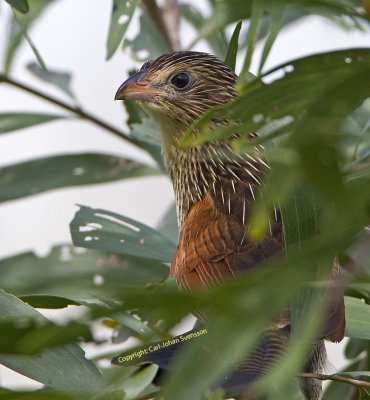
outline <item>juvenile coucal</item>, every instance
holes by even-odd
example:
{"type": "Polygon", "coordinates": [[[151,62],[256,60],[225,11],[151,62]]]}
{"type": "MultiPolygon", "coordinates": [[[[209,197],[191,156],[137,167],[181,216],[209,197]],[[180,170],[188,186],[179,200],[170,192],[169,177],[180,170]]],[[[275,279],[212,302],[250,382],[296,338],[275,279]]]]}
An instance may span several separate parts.
{"type": "MultiPolygon", "coordinates": [[[[192,290],[196,288],[207,288],[220,283],[227,277],[237,278],[239,272],[254,268],[271,257],[283,252],[285,248],[281,217],[278,209],[270,226],[270,230],[259,243],[249,243],[245,234],[251,207],[267,166],[262,145],[258,145],[248,154],[237,154],[230,145],[233,138],[205,143],[190,147],[179,146],[179,141],[188,127],[203,113],[211,107],[231,102],[236,96],[235,85],[237,76],[226,64],[213,55],[199,52],[183,51],[163,55],[156,59],[146,62],[137,73],[132,76],[120,86],[115,96],[116,100],[135,99],[153,120],[161,133],[164,160],[173,184],[176,200],[180,234],[178,245],[171,266],[171,276],[175,276],[179,287],[184,290],[192,290]]],[[[264,373],[273,360],[281,354],[289,341],[290,325],[289,312],[285,312],[266,333],[263,340],[249,359],[239,365],[234,372],[239,384],[244,378],[247,383],[250,375],[257,376],[264,373]]],[[[338,297],[331,300],[331,306],[322,337],[332,341],[339,341],[343,338],[345,325],[343,296],[339,293],[338,297]]],[[[307,361],[305,372],[321,373],[326,357],[324,342],[319,339],[307,361]]],[[[313,379],[303,379],[300,384],[303,394],[308,400],[318,400],[321,396],[321,381],[313,379]]],[[[212,121],[210,128],[226,121],[212,121]]],[[[255,134],[249,134],[252,141],[255,134]]]]}

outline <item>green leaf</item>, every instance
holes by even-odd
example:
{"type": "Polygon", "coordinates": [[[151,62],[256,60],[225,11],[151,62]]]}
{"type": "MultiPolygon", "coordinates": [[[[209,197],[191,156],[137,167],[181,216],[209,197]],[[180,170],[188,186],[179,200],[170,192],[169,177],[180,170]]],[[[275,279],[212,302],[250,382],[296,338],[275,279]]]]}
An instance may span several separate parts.
{"type": "Polygon", "coordinates": [[[361,400],[370,400],[370,390],[366,388],[362,387],[360,389],[360,396],[361,400]]]}
{"type": "Polygon", "coordinates": [[[252,2],[251,17],[247,37],[247,50],[244,61],[242,69],[238,79],[238,84],[243,83],[248,74],[249,69],[255,45],[257,40],[259,27],[259,21],[261,18],[265,9],[265,1],[260,1],[255,0],[252,2]]]}
{"type": "Polygon", "coordinates": [[[108,36],[107,47],[107,55],[106,59],[109,60],[113,55],[117,49],[122,40],[123,36],[124,36],[132,18],[134,12],[138,4],[138,0],[114,0],[110,25],[108,36]]]}
{"type": "Polygon", "coordinates": [[[99,209],[93,209],[82,205],[70,225],[71,233],[73,242],[76,246],[106,250],[137,257],[142,257],[154,260],[169,262],[171,261],[175,248],[175,244],[164,235],[150,227],[132,219],[118,214],[99,209]]]}
{"type": "MultiPolygon", "coordinates": [[[[347,384],[342,382],[332,381],[328,381],[328,385],[325,387],[323,399],[326,400],[337,400],[342,398],[347,399],[350,391],[352,391],[352,385],[347,384]]],[[[347,371],[353,371],[359,368],[360,360],[356,360],[342,370],[342,372],[347,371]]]]}
{"type": "MultiPolygon", "coordinates": [[[[54,349],[45,351],[35,356],[0,354],[0,363],[15,371],[20,373],[46,385],[49,387],[62,392],[84,395],[92,395],[104,383],[100,373],[93,362],[86,359],[84,353],[78,345],[71,344],[54,349]]],[[[34,320],[43,321],[47,320],[40,313],[14,296],[6,293],[0,289],[0,307],[2,319],[9,318],[30,318],[34,320]]]]}
{"type": "Polygon", "coordinates": [[[90,298],[89,292],[97,293],[111,298],[128,288],[142,287],[149,283],[157,283],[167,278],[169,273],[168,267],[159,262],[153,260],[149,261],[141,259],[136,259],[102,251],[77,249],[70,245],[55,246],[46,257],[40,257],[31,252],[20,254],[6,259],[0,260],[1,284],[4,289],[21,296],[25,296],[36,304],[41,305],[43,301],[42,296],[48,295],[61,297],[60,301],[63,302],[63,297],[76,300],[90,298]],[[30,293],[41,297],[30,298],[30,293]]]}
{"type": "Polygon", "coordinates": [[[9,132],[29,127],[35,125],[52,121],[58,119],[65,118],[65,116],[59,115],[48,114],[26,113],[0,113],[0,134],[9,132]]]}
{"type": "Polygon", "coordinates": [[[72,154],[43,158],[0,168],[0,185],[2,188],[0,195],[0,202],[6,201],[40,193],[57,188],[109,182],[117,180],[134,178],[142,176],[155,175],[161,173],[153,168],[132,160],[111,155],[92,153],[86,153],[84,154],[72,154]]]}
{"type": "MultiPolygon", "coordinates": [[[[173,371],[164,390],[164,398],[177,398],[178,400],[198,398],[203,391],[213,385],[216,379],[222,379],[232,364],[236,364],[249,354],[267,323],[267,321],[275,312],[273,308],[280,309],[286,301],[281,297],[283,293],[289,296],[292,292],[294,284],[289,287],[278,278],[278,272],[281,276],[282,271],[276,266],[274,277],[270,276],[262,278],[264,283],[264,290],[268,292],[270,308],[260,303],[263,291],[259,292],[258,288],[262,281],[253,279],[253,290],[250,279],[248,285],[246,279],[242,277],[236,282],[233,291],[226,285],[219,289],[224,292],[217,293],[219,301],[215,308],[211,325],[207,327],[208,334],[203,337],[196,343],[190,343],[188,348],[179,355],[173,371]],[[252,303],[259,304],[259,308],[264,313],[253,314],[252,303]],[[202,345],[211,350],[205,357],[200,357],[202,345]],[[233,316],[226,317],[229,309],[233,309],[233,316]],[[275,290],[279,292],[280,298],[277,297],[272,285],[274,280],[275,290]],[[244,292],[240,291],[243,283],[244,292]],[[240,284],[240,290],[235,288],[240,284]],[[192,385],[187,384],[192,381],[192,385]]],[[[179,306],[179,300],[175,303],[179,306]]],[[[207,311],[210,305],[206,305],[207,311]]],[[[215,300],[216,291],[213,295],[215,300]]]]}
{"type": "Polygon", "coordinates": [[[198,37],[197,37],[189,48],[195,45],[196,42],[202,39],[205,39],[211,48],[213,53],[220,58],[224,57],[228,47],[227,44],[224,33],[221,29],[217,30],[213,24],[209,22],[209,18],[205,18],[196,7],[191,4],[180,4],[180,13],[199,33],[198,37]]]}
{"type": "Polygon", "coordinates": [[[251,15],[251,5],[252,1],[243,2],[242,7],[240,1],[241,0],[223,0],[215,2],[214,6],[212,10],[213,12],[211,18],[207,18],[206,24],[202,25],[200,32],[200,36],[203,37],[212,36],[216,32],[222,29],[228,25],[236,22],[240,20],[249,19],[251,15]]]}
{"type": "MultiPolygon", "coordinates": [[[[294,188],[289,195],[289,198],[281,209],[286,246],[288,252],[290,246],[303,244],[308,239],[316,236],[322,228],[320,225],[323,217],[328,210],[328,206],[318,191],[308,184],[300,184],[294,188]]],[[[334,258],[328,267],[331,270],[334,258]]]]}
{"type": "Polygon", "coordinates": [[[339,376],[361,379],[366,380],[366,378],[370,380],[370,371],[348,371],[344,372],[341,372],[336,375],[340,375],[339,376]]]}
{"type": "Polygon", "coordinates": [[[166,212],[160,221],[158,225],[158,230],[162,233],[164,234],[170,239],[177,242],[179,234],[179,230],[176,210],[176,206],[175,201],[167,210],[166,212]]]}
{"type": "Polygon", "coordinates": [[[162,155],[161,144],[161,139],[160,134],[153,121],[147,117],[142,119],[142,123],[138,124],[136,123],[132,124],[132,128],[131,135],[137,140],[141,147],[149,153],[156,162],[160,169],[164,172],[166,172],[162,155]]]}
{"type": "Polygon", "coordinates": [[[23,27],[22,22],[18,20],[17,16],[15,14],[15,16],[19,23],[24,37],[28,43],[32,50],[37,60],[42,68],[42,69],[46,71],[47,69],[46,65],[41,55],[33,41],[29,35],[25,27],[23,27]]]}
{"type": "Polygon", "coordinates": [[[2,338],[0,345],[0,353],[8,354],[29,355],[38,354],[47,349],[54,348],[74,342],[81,341],[90,342],[93,340],[91,331],[88,325],[79,323],[75,321],[71,321],[64,326],[58,326],[53,323],[49,323],[45,322],[41,324],[37,324],[31,321],[23,320],[19,321],[19,316],[13,319],[9,318],[10,321],[0,323],[2,338]]]}
{"type": "Polygon", "coordinates": [[[225,63],[230,66],[231,69],[235,72],[236,59],[238,50],[238,41],[240,32],[242,25],[242,21],[239,21],[236,26],[232,35],[227,52],[225,59],[225,63]]]}
{"type": "Polygon", "coordinates": [[[18,11],[22,13],[27,13],[29,10],[29,6],[27,0],[6,0],[7,4],[8,3],[14,8],[18,11]]]}
{"type": "Polygon", "coordinates": [[[279,2],[266,2],[266,8],[270,16],[270,20],[268,36],[266,40],[260,62],[258,71],[258,75],[260,75],[269,53],[274,42],[279,32],[283,22],[284,15],[286,11],[286,5],[285,7],[279,2]]]}
{"type": "Polygon", "coordinates": [[[124,43],[124,47],[130,46],[133,52],[136,56],[140,50],[144,50],[148,52],[148,56],[145,56],[145,59],[150,58],[155,58],[161,55],[170,51],[169,47],[164,38],[155,25],[145,12],[140,15],[140,27],[138,35],[132,40],[125,39],[124,43]]]}
{"type": "Polygon", "coordinates": [[[359,299],[351,297],[345,296],[346,318],[346,335],[351,337],[370,340],[370,306],[359,299]]]}
{"type": "Polygon", "coordinates": [[[122,103],[125,108],[127,112],[129,117],[127,121],[128,126],[132,127],[133,124],[139,124],[143,123],[143,119],[148,117],[147,116],[147,115],[144,111],[137,103],[135,100],[126,100],[122,103]]]}
{"type": "Polygon", "coordinates": [[[47,389],[45,389],[34,391],[31,390],[27,392],[25,391],[14,391],[2,388],[0,388],[0,396],[1,400],[75,400],[75,397],[70,396],[66,394],[64,394],[53,392],[47,389]]]}
{"type": "MultiPolygon", "coordinates": [[[[305,1],[297,0],[275,0],[276,5],[282,8],[289,6],[289,13],[301,13],[297,17],[309,14],[320,15],[328,19],[332,22],[343,24],[343,20],[350,20],[354,29],[361,29],[356,22],[355,17],[363,18],[364,15],[361,16],[361,7],[358,7],[360,1],[348,1],[318,0],[320,1],[310,0],[305,1]]],[[[259,0],[241,2],[240,0],[220,0],[214,3],[212,16],[208,20],[208,24],[201,29],[201,33],[205,31],[211,34],[220,29],[241,19],[249,19],[251,15],[251,4],[255,1],[259,0]]],[[[268,11],[272,3],[266,3],[266,11],[268,11]]],[[[288,23],[292,18],[291,16],[287,20],[288,23]]]]}
{"type": "Polygon", "coordinates": [[[23,15],[14,15],[12,19],[11,23],[8,24],[8,29],[7,36],[8,38],[5,58],[4,62],[5,62],[4,68],[6,73],[8,73],[11,67],[15,54],[18,49],[24,38],[24,32],[30,29],[32,25],[49,5],[56,0],[32,0],[32,4],[30,8],[29,12],[23,15]]]}
{"type": "Polygon", "coordinates": [[[123,382],[119,387],[123,390],[125,394],[124,399],[126,400],[130,400],[135,398],[142,393],[145,389],[152,381],[158,371],[158,367],[155,365],[150,365],[140,370],[132,376],[123,382]]]}
{"type": "Polygon", "coordinates": [[[47,71],[39,66],[38,64],[34,63],[27,64],[27,69],[36,76],[42,80],[52,84],[58,87],[72,98],[76,98],[70,88],[71,80],[71,73],[61,72],[57,71],[48,69],[47,71]]]}
{"type": "Polygon", "coordinates": [[[67,306],[71,305],[79,306],[83,304],[82,303],[69,298],[59,296],[43,295],[26,295],[19,297],[22,301],[28,304],[34,308],[58,309],[69,307],[67,306]]]}
{"type": "Polygon", "coordinates": [[[144,337],[148,340],[155,340],[159,339],[157,334],[153,332],[153,330],[147,325],[145,323],[126,312],[116,313],[111,315],[111,318],[121,324],[122,327],[128,328],[131,333],[136,333],[143,337],[144,337]]]}
{"type": "Polygon", "coordinates": [[[367,350],[368,341],[364,339],[352,338],[350,338],[345,348],[345,354],[346,358],[350,359],[354,359],[358,357],[362,352],[367,350]]]}
{"type": "MultiPolygon", "coordinates": [[[[242,118],[244,124],[239,127],[234,125],[222,126],[212,133],[205,131],[205,134],[197,138],[197,142],[207,140],[216,140],[224,138],[236,132],[250,132],[263,130],[271,127],[271,122],[286,118],[290,119],[289,127],[292,131],[292,122],[296,121],[308,107],[313,108],[319,100],[325,101],[328,95],[333,102],[326,102],[324,109],[320,103],[320,110],[327,112],[332,106],[332,112],[341,112],[342,118],[337,117],[331,121],[340,124],[348,114],[360,105],[363,100],[370,96],[369,90],[363,83],[370,64],[370,51],[366,49],[349,49],[310,56],[295,60],[277,67],[266,73],[263,78],[265,82],[276,73],[283,74],[282,78],[265,85],[258,80],[247,83],[240,90],[240,96],[234,101],[222,107],[215,108],[206,113],[191,128],[204,127],[208,121],[216,116],[238,121],[242,118]],[[348,98],[344,96],[337,96],[347,89],[348,98]]],[[[298,131],[299,137],[309,139],[313,136],[304,134],[298,131]]],[[[243,143],[250,148],[252,143],[246,138],[243,143]]],[[[265,141],[271,138],[271,134],[265,136],[265,141]]],[[[319,112],[318,107],[311,111],[319,112]]],[[[239,148],[242,152],[245,148],[239,148]]],[[[323,125],[322,129],[327,125],[323,125]]]]}

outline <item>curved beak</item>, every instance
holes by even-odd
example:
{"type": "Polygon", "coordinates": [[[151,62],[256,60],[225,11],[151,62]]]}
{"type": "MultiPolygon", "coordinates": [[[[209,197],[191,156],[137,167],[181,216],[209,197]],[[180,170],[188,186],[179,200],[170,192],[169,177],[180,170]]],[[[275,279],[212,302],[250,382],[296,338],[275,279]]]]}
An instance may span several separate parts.
{"type": "Polygon", "coordinates": [[[153,100],[153,96],[163,93],[157,89],[152,86],[148,82],[143,79],[147,71],[143,70],[139,71],[126,80],[118,89],[115,95],[115,100],[138,100],[149,101],[153,100]]]}

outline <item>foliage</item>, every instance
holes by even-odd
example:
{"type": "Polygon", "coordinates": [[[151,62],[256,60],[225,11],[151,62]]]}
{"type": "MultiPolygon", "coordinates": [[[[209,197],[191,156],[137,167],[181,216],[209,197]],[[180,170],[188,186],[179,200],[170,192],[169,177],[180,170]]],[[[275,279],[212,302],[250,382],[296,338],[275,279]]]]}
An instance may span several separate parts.
{"type": "MultiPolygon", "coordinates": [[[[156,229],[109,211],[81,206],[70,225],[74,248],[68,244],[55,247],[47,258],[42,258],[28,252],[0,261],[1,290],[0,295],[0,363],[46,385],[38,392],[14,392],[0,387],[1,399],[117,399],[160,398],[181,400],[225,398],[221,392],[210,393],[207,389],[228,370],[228,366],[244,357],[251,349],[261,332],[287,303],[291,304],[295,324],[291,348],[280,365],[265,377],[258,389],[272,399],[300,398],[290,383],[301,367],[320,320],[316,293],[321,281],[327,278],[336,255],[344,269],[348,342],[345,353],[351,365],[331,378],[324,399],[345,399],[351,385],[359,387],[361,399],[369,398],[370,366],[370,234],[365,227],[370,218],[370,133],[370,49],[348,49],[303,57],[265,72],[264,65],[278,33],[289,24],[307,15],[320,15],[347,29],[360,29],[369,22],[368,3],[354,0],[282,0],[271,2],[259,0],[210,0],[211,17],[207,18],[194,4],[175,4],[169,18],[180,17],[195,28],[197,36],[190,47],[202,40],[233,68],[243,53],[237,100],[227,105],[209,111],[194,124],[204,131],[196,140],[211,140],[239,132],[242,138],[233,144],[239,151],[248,151],[250,143],[243,139],[245,132],[260,131],[259,143],[264,143],[271,170],[253,211],[249,237],[257,241],[266,230],[271,209],[277,202],[282,209],[288,256],[270,263],[266,268],[217,288],[204,295],[179,293],[170,279],[168,265],[175,248],[176,228],[173,206],[156,229]],[[118,354],[101,355],[93,361],[86,358],[79,344],[87,342],[100,343],[94,336],[93,324],[103,324],[112,328],[112,340],[117,343],[134,337],[139,345],[171,337],[170,330],[189,313],[205,307],[211,316],[207,335],[192,344],[179,356],[173,373],[167,380],[161,393],[151,383],[158,367],[101,367],[99,361],[118,354]],[[81,317],[64,325],[49,322],[35,308],[66,308],[69,304],[81,307],[81,317]],[[257,78],[248,73],[256,42],[265,39],[257,78]],[[239,122],[211,133],[207,129],[207,121],[216,116],[239,122]],[[206,359],[197,357],[203,344],[219,348],[206,359]],[[247,34],[240,28],[248,26],[247,34]]],[[[26,32],[53,0],[6,0],[15,12],[10,24],[4,72],[0,74],[0,85],[12,85],[59,106],[61,114],[0,113],[0,134],[11,134],[21,129],[74,115],[84,119],[150,154],[158,168],[108,154],[68,154],[22,162],[0,168],[1,201],[9,201],[62,187],[91,184],[166,173],[160,155],[160,138],[153,124],[133,103],[126,103],[130,133],[119,131],[106,122],[84,111],[77,103],[71,106],[9,77],[15,54],[24,38],[31,43],[40,66],[34,62],[27,67],[33,74],[63,90],[75,102],[69,86],[71,74],[61,71],[46,71],[36,47],[26,32]]],[[[121,45],[131,49],[133,58],[140,59],[140,50],[146,50],[153,58],[176,47],[176,33],[169,30],[164,14],[155,1],[114,0],[107,43],[107,59],[111,58],[121,45]],[[140,32],[133,40],[124,39],[134,12],[140,13],[140,32]]],[[[184,145],[194,145],[194,140],[189,133],[183,140],[184,145]]]]}

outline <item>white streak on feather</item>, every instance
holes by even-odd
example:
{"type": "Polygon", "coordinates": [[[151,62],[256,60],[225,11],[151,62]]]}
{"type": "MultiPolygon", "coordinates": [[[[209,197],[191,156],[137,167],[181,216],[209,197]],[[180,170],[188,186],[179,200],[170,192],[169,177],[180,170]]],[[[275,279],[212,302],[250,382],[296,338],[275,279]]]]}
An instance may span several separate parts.
{"type": "Polygon", "coordinates": [[[231,180],[231,182],[234,194],[236,193],[235,186],[235,184],[233,180],[231,180]]]}
{"type": "Polygon", "coordinates": [[[245,217],[246,211],[246,207],[245,198],[243,201],[243,213],[242,217],[243,225],[245,224],[245,217]]]}
{"type": "Polygon", "coordinates": [[[251,184],[249,182],[248,185],[252,196],[253,198],[254,201],[255,199],[254,192],[251,184]]]}
{"type": "Polygon", "coordinates": [[[240,177],[235,174],[232,170],[232,169],[229,168],[231,167],[227,167],[227,169],[236,179],[240,181],[240,177]]]}

